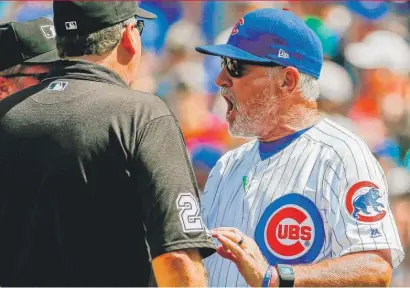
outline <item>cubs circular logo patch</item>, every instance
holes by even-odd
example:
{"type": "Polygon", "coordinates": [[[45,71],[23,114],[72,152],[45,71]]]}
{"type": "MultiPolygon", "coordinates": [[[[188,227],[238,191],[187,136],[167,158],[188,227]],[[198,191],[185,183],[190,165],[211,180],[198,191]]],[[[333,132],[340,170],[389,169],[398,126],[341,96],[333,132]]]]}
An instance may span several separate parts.
{"type": "Polygon", "coordinates": [[[345,197],[345,208],[347,213],[356,221],[364,223],[374,223],[380,221],[384,218],[387,213],[387,206],[386,195],[381,191],[377,185],[370,181],[361,181],[352,185],[348,190],[345,197]]]}
{"type": "Polygon", "coordinates": [[[294,264],[311,263],[316,259],[320,252],[324,242],[325,236],[323,220],[315,204],[308,198],[300,194],[292,193],[281,197],[270,204],[264,212],[255,230],[255,239],[262,253],[271,265],[280,264],[294,264]]]}

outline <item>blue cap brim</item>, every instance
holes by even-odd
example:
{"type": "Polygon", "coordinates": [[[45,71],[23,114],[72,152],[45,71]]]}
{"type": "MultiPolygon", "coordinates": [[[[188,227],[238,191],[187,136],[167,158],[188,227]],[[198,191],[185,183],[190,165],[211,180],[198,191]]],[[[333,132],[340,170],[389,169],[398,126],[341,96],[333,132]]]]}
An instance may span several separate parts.
{"type": "Polygon", "coordinates": [[[209,55],[234,58],[234,59],[246,61],[264,63],[273,63],[273,61],[271,60],[259,57],[242,50],[229,44],[223,44],[219,45],[215,45],[199,46],[194,49],[200,53],[209,55]]]}

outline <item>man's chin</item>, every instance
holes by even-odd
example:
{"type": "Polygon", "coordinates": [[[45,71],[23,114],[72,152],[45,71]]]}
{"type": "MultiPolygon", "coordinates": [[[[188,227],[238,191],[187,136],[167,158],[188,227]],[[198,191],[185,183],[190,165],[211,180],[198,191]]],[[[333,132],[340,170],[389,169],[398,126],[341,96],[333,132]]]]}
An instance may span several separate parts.
{"type": "Polygon", "coordinates": [[[252,138],[256,137],[255,133],[250,133],[246,131],[242,130],[244,129],[239,129],[233,125],[234,124],[229,123],[229,127],[228,129],[229,133],[232,137],[239,138],[252,138]]]}

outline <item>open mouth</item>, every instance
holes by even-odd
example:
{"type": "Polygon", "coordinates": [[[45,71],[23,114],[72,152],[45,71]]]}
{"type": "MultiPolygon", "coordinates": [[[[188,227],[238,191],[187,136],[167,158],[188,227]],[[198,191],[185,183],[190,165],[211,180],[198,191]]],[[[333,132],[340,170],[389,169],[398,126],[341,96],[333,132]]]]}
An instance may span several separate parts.
{"type": "Polygon", "coordinates": [[[236,109],[236,105],[235,100],[233,96],[226,87],[222,87],[221,91],[221,95],[225,100],[227,104],[227,110],[226,115],[227,117],[232,114],[230,113],[233,112],[234,108],[236,109]]]}
{"type": "Polygon", "coordinates": [[[223,95],[223,97],[225,100],[227,104],[227,112],[228,114],[233,110],[234,106],[234,104],[229,97],[223,95]]]}

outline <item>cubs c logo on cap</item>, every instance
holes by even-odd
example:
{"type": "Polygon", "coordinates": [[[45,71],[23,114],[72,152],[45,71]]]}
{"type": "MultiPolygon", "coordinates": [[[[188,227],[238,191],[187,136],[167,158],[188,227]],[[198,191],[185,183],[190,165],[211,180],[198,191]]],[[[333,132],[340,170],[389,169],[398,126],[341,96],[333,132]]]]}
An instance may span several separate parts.
{"type": "Polygon", "coordinates": [[[325,234],[324,229],[323,220],[315,204],[309,199],[301,194],[291,193],[279,198],[268,206],[264,212],[255,230],[255,239],[263,254],[271,265],[279,264],[294,264],[311,263],[317,258],[323,246],[325,234]]]}
{"type": "Polygon", "coordinates": [[[235,25],[232,30],[231,35],[234,35],[238,33],[239,31],[239,26],[245,25],[244,24],[244,18],[240,18],[242,19],[239,19],[237,23],[235,25]]]}
{"type": "Polygon", "coordinates": [[[386,195],[381,191],[377,185],[370,181],[361,181],[352,185],[348,190],[345,197],[345,208],[347,213],[356,221],[363,223],[374,223],[380,221],[384,218],[387,213],[387,206],[386,195]]]}

